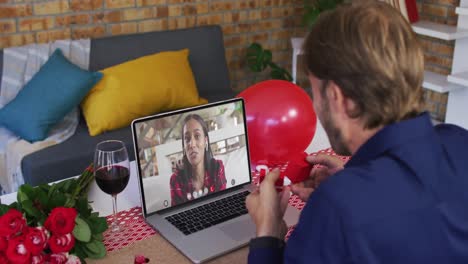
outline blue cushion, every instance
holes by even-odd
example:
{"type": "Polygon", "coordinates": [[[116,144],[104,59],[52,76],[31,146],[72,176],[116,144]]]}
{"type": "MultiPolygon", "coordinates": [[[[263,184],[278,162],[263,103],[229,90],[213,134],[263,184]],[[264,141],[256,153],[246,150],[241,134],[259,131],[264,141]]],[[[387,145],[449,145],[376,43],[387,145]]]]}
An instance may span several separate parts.
{"type": "Polygon", "coordinates": [[[24,87],[13,100],[0,110],[0,125],[4,126],[22,138],[31,142],[39,141],[46,138],[50,129],[75,107],[77,107],[80,102],[94,85],[102,78],[102,73],[83,70],[66,59],[60,49],[56,49],[49,59],[24,87]]]}

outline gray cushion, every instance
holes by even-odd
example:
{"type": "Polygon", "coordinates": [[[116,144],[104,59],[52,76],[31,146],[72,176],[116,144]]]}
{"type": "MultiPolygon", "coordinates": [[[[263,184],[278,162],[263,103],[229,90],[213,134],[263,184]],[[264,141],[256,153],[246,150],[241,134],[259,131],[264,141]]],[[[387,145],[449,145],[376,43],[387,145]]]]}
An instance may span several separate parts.
{"type": "MultiPolygon", "coordinates": [[[[212,102],[232,98],[234,94],[230,87],[229,77],[225,57],[225,53],[222,32],[219,26],[206,26],[202,27],[170,31],[153,32],[122,36],[117,36],[91,40],[90,70],[98,70],[149,54],[167,50],[177,50],[189,47],[190,53],[189,58],[200,95],[212,102]]],[[[28,155],[22,159],[22,169],[25,182],[34,185],[50,182],[80,174],[93,160],[94,148],[98,142],[109,139],[116,139],[124,141],[129,152],[130,159],[134,160],[134,152],[130,126],[93,137],[89,136],[87,126],[82,118],[75,134],[69,139],[62,143],[28,155]]]]}

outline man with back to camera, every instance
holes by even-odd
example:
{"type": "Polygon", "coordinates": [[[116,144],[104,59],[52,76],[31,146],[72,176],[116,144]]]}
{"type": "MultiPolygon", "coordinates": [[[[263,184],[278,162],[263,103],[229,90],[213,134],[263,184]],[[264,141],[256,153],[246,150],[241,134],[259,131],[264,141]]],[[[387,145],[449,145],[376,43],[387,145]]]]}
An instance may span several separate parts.
{"type": "Polygon", "coordinates": [[[321,155],[307,158],[309,163],[325,165],[322,169],[313,169],[307,181],[287,188],[279,197],[273,185],[279,175],[278,169],[268,174],[258,190],[247,197],[246,204],[250,214],[256,225],[257,237],[250,242],[249,263],[451,263],[468,263],[468,149],[468,131],[453,125],[440,125],[433,127],[428,113],[423,112],[423,96],[422,87],[424,64],[423,52],[415,34],[406,20],[392,7],[379,1],[360,2],[343,5],[320,16],[305,41],[304,56],[312,91],[314,107],[335,152],[342,155],[353,155],[346,165],[336,158],[321,155]],[[283,240],[286,228],[282,219],[289,197],[289,190],[307,201],[298,224],[286,244],[283,240]]]}

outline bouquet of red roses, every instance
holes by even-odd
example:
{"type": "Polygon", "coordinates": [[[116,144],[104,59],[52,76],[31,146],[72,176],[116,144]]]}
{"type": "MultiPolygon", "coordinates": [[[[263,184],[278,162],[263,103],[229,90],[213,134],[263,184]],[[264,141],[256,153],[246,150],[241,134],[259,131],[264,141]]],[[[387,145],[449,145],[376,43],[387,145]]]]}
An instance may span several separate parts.
{"type": "Polygon", "coordinates": [[[0,204],[0,264],[5,263],[32,263],[37,264],[44,263],[65,264],[84,263],[86,258],[101,258],[105,256],[106,250],[104,246],[102,233],[107,229],[107,223],[105,217],[99,217],[98,213],[93,212],[87,197],[88,188],[94,177],[91,166],[78,178],[69,179],[52,185],[43,185],[32,187],[26,184],[21,186],[18,191],[17,201],[9,206],[0,204]]]}

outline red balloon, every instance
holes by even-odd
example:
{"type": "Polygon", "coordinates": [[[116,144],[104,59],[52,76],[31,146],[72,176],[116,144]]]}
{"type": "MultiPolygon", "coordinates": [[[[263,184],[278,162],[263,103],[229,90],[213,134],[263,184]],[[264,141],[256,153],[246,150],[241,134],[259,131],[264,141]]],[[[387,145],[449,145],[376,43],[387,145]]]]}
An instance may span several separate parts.
{"type": "Polygon", "coordinates": [[[268,80],[256,84],[241,92],[236,96],[244,98],[247,120],[248,137],[250,149],[250,158],[253,166],[263,163],[271,164],[288,162],[289,158],[300,153],[304,152],[312,140],[315,133],[317,120],[312,101],[306,92],[296,85],[291,82],[280,80],[268,80]]]}

